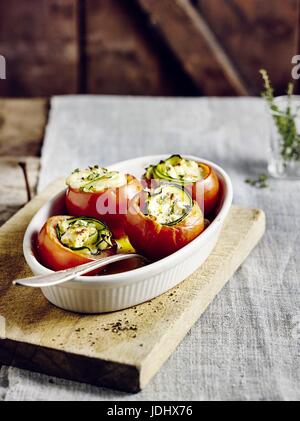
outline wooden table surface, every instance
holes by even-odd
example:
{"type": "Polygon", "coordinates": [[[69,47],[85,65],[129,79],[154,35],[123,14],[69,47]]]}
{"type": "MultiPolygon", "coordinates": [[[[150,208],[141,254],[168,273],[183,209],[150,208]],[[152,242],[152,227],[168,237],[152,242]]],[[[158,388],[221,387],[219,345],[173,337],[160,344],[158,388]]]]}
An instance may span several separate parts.
{"type": "Polygon", "coordinates": [[[20,208],[27,202],[29,195],[33,196],[36,190],[39,172],[40,154],[42,144],[49,111],[49,100],[41,98],[35,98],[31,99],[0,99],[0,175],[1,179],[0,192],[0,226],[5,222],[20,208]],[[26,186],[25,172],[28,178],[29,192],[26,186]]]}

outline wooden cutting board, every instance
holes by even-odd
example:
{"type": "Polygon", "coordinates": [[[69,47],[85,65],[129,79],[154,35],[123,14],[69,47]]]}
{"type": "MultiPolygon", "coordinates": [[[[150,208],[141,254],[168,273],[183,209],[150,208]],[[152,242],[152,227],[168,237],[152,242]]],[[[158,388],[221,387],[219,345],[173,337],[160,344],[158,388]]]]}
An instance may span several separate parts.
{"type": "Polygon", "coordinates": [[[30,270],[26,264],[22,252],[22,241],[25,229],[36,211],[54,194],[63,188],[63,180],[58,180],[24,207],[0,229],[0,260],[1,264],[0,287],[0,363],[11,365],[55,376],[136,393],[145,386],[171,354],[189,330],[242,263],[261,238],[265,230],[265,217],[263,211],[233,206],[226,221],[216,248],[202,267],[177,287],[150,301],[130,309],[102,315],[81,315],[61,310],[51,304],[44,298],[39,289],[35,289],[11,285],[12,279],[31,275],[30,270]]]}

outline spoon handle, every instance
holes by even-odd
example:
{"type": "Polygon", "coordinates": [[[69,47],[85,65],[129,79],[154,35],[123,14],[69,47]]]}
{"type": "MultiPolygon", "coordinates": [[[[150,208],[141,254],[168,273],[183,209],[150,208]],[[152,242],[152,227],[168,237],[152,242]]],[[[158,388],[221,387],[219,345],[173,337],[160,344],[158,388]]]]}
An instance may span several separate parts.
{"type": "Polygon", "coordinates": [[[35,287],[43,287],[55,285],[60,284],[73,279],[78,276],[99,268],[106,265],[119,261],[136,257],[142,258],[143,257],[137,254],[132,253],[130,254],[119,254],[101,259],[96,260],[68,269],[52,272],[46,275],[41,275],[25,278],[13,280],[14,285],[18,284],[26,286],[35,287]]]}

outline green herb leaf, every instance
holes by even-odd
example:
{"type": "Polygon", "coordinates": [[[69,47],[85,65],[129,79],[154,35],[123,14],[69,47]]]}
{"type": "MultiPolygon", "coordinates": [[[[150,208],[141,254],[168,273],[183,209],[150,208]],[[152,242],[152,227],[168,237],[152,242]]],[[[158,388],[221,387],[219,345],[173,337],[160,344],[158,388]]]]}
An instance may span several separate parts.
{"type": "Polygon", "coordinates": [[[245,179],[245,183],[257,188],[266,188],[269,186],[268,183],[268,175],[266,174],[261,174],[256,178],[247,178],[245,179]]]}
{"type": "Polygon", "coordinates": [[[281,155],[284,161],[300,160],[300,137],[298,133],[295,120],[296,116],[292,113],[291,106],[291,101],[294,89],[293,82],[288,83],[287,94],[288,99],[286,109],[284,110],[280,110],[274,99],[274,92],[267,71],[261,68],[260,72],[262,76],[265,90],[261,94],[266,100],[270,108],[275,124],[282,139],[281,150],[281,155]]]}

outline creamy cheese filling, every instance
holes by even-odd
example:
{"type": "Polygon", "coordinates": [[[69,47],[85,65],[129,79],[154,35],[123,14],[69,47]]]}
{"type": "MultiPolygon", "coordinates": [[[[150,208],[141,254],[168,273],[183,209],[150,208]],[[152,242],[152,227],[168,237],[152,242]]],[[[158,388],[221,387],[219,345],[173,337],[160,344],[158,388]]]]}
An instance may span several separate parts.
{"type": "Polygon", "coordinates": [[[108,169],[100,167],[96,165],[97,166],[90,167],[86,169],[75,169],[71,174],[66,180],[66,184],[73,189],[79,190],[87,192],[98,192],[102,191],[107,188],[117,188],[122,186],[126,184],[127,180],[125,174],[115,171],[109,171],[108,169]]]}
{"type": "Polygon", "coordinates": [[[189,180],[193,182],[198,181],[201,177],[201,171],[196,161],[183,159],[177,161],[176,165],[172,165],[170,162],[166,162],[165,167],[166,174],[170,177],[176,179],[182,179],[186,181],[189,180]]]}
{"type": "Polygon", "coordinates": [[[92,219],[81,219],[66,219],[58,223],[57,228],[59,241],[65,246],[73,250],[77,250],[83,253],[92,254],[98,254],[102,251],[112,246],[111,234],[109,230],[92,219]]]}
{"type": "Polygon", "coordinates": [[[205,166],[201,165],[196,161],[183,158],[179,155],[172,155],[167,159],[158,163],[157,165],[151,165],[146,168],[145,178],[149,179],[165,179],[176,183],[183,184],[187,184],[196,182],[206,177],[205,166]]]}
{"type": "Polygon", "coordinates": [[[157,222],[163,225],[171,224],[182,219],[187,215],[191,208],[191,199],[185,191],[178,187],[169,185],[165,185],[158,188],[148,197],[147,202],[147,212],[149,216],[154,217],[157,222]]]}

